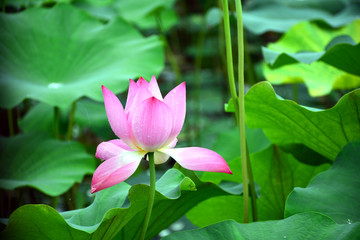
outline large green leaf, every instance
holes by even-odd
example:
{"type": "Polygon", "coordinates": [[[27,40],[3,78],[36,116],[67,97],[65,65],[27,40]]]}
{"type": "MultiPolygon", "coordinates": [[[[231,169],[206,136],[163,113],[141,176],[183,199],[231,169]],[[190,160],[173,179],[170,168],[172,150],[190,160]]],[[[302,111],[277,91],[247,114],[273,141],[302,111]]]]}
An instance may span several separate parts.
{"type": "Polygon", "coordinates": [[[54,4],[60,2],[68,3],[72,1],[70,0],[8,0],[10,1],[5,1],[5,3],[7,6],[11,6],[19,9],[23,7],[34,7],[34,6],[38,7],[42,5],[43,4],[54,4]]]}
{"type": "Polygon", "coordinates": [[[74,121],[75,125],[80,127],[80,129],[84,129],[89,128],[95,135],[104,139],[116,138],[109,125],[105,109],[104,104],[100,102],[96,102],[89,99],[82,99],[76,103],[76,108],[74,117],[74,121]]]}
{"type": "Polygon", "coordinates": [[[164,55],[160,40],[156,36],[145,38],[129,24],[118,17],[105,25],[85,12],[65,4],[58,4],[50,9],[32,8],[16,14],[0,14],[0,38],[2,39],[0,61],[0,106],[6,108],[12,108],[26,98],[30,98],[42,101],[52,106],[67,107],[74,101],[84,95],[96,100],[102,101],[101,85],[105,85],[116,93],[126,89],[129,77],[143,76],[148,79],[154,74],[157,75],[161,70],[164,64],[164,55]]]}
{"type": "MultiPolygon", "coordinates": [[[[113,138],[114,135],[109,125],[103,102],[98,102],[88,99],[81,99],[76,102],[74,118],[74,124],[73,131],[75,136],[79,134],[79,130],[91,129],[96,135],[105,139],[113,138]]],[[[53,132],[54,122],[54,108],[44,103],[38,103],[30,109],[23,118],[19,120],[19,125],[21,129],[24,133],[40,131],[41,132],[53,132]]],[[[68,121],[68,114],[69,112],[68,109],[60,112],[62,122],[68,121]]]]}
{"type": "MultiPolygon", "coordinates": [[[[360,71],[357,67],[360,62],[357,57],[360,52],[360,43],[355,43],[352,39],[345,36],[339,36],[341,37],[334,38],[332,42],[338,42],[325,50],[318,52],[302,52],[298,53],[284,52],[279,52],[272,50],[268,48],[262,48],[262,50],[266,63],[270,65],[273,68],[277,68],[282,66],[299,62],[310,64],[316,61],[321,61],[347,72],[356,75],[360,75],[360,71]]],[[[314,39],[314,41],[318,39],[314,39]]]]}
{"type": "MultiPolygon", "coordinates": [[[[94,202],[87,208],[66,212],[60,214],[50,207],[45,205],[26,205],[17,209],[10,217],[9,222],[6,228],[0,235],[1,239],[41,239],[48,235],[52,239],[73,239],[65,236],[74,235],[79,237],[79,239],[110,239],[117,234],[117,239],[138,239],[148,201],[149,189],[149,185],[138,184],[131,187],[127,183],[122,183],[107,189],[103,190],[96,194],[94,202]],[[27,229],[42,229],[42,231],[34,231],[28,234],[27,229]],[[54,223],[49,229],[48,222],[54,223]],[[64,231],[64,235],[58,235],[64,231]]],[[[150,239],[163,229],[167,227],[173,222],[178,219],[199,202],[213,196],[224,195],[229,194],[213,184],[202,183],[194,176],[191,177],[196,183],[196,187],[192,180],[176,169],[169,169],[157,182],[155,200],[152,216],[150,220],[149,228],[146,239],[150,239]]]]}
{"type": "Polygon", "coordinates": [[[57,211],[48,205],[38,204],[40,205],[25,205],[15,210],[10,217],[6,229],[0,233],[1,239],[8,240],[14,240],[18,239],[29,240],[36,239],[43,240],[41,239],[64,240],[72,239],[83,240],[88,239],[86,233],[69,227],[65,220],[61,217],[57,211]]]}
{"type": "Polygon", "coordinates": [[[44,134],[32,134],[20,135],[10,138],[0,138],[1,167],[0,172],[0,187],[11,190],[19,187],[30,186],[35,188],[51,196],[57,196],[65,192],[76,182],[80,182],[85,174],[94,172],[95,163],[93,157],[86,153],[85,149],[78,143],[74,142],[64,142],[57,140],[48,138],[44,134]]]}
{"type": "MultiPolygon", "coordinates": [[[[360,20],[356,20],[351,23],[350,24],[338,29],[330,29],[314,22],[303,22],[298,24],[294,26],[290,29],[283,35],[281,39],[274,43],[270,43],[267,48],[273,51],[279,52],[292,53],[296,53],[302,51],[304,55],[310,52],[319,52],[324,51],[333,38],[344,35],[347,35],[351,37],[355,43],[360,42],[360,32],[359,28],[360,24],[360,20]]],[[[270,59],[266,61],[274,65],[274,59],[270,59]]],[[[311,63],[305,59],[303,61],[307,63],[311,63]]],[[[303,55],[299,55],[300,57],[304,57],[303,55]]]]}
{"type": "Polygon", "coordinates": [[[103,19],[109,20],[117,16],[120,16],[130,23],[133,23],[143,29],[153,28],[157,28],[157,17],[159,17],[162,23],[164,30],[166,30],[173,26],[177,23],[177,15],[173,7],[175,0],[156,0],[158,1],[148,0],[135,1],[129,0],[109,0],[105,1],[91,0],[77,0],[73,2],[74,5],[87,11],[94,16],[103,19]]]}
{"type": "Polygon", "coordinates": [[[263,48],[263,52],[265,60],[272,68],[277,68],[289,64],[300,62],[309,64],[315,61],[321,61],[352,74],[360,75],[359,65],[360,61],[357,56],[360,54],[360,20],[357,20],[342,28],[333,30],[319,25],[314,22],[303,22],[293,26],[278,42],[269,44],[267,48],[263,48]]]}
{"type": "Polygon", "coordinates": [[[323,96],[328,94],[334,89],[343,89],[347,90],[356,88],[356,87],[360,86],[360,77],[345,72],[322,62],[315,62],[310,65],[303,63],[299,63],[288,65],[278,68],[274,69],[270,69],[267,65],[264,66],[264,73],[267,80],[273,84],[300,83],[305,83],[308,89],[310,95],[313,97],[323,96]]]}
{"type": "MultiPolygon", "coordinates": [[[[285,204],[287,195],[296,187],[299,186],[305,187],[315,175],[329,168],[328,164],[317,166],[309,166],[298,161],[290,154],[284,152],[276,146],[271,145],[264,150],[250,155],[251,162],[254,179],[256,183],[260,188],[260,198],[257,199],[258,215],[258,220],[282,219],[284,215],[285,204]]],[[[242,197],[238,196],[221,196],[206,200],[195,207],[187,213],[187,217],[198,227],[203,227],[223,220],[232,219],[241,222],[243,209],[242,202],[242,197]]],[[[223,180],[237,181],[241,182],[241,158],[236,158],[229,163],[234,175],[223,180]]],[[[205,173],[201,179],[204,181],[214,181],[216,178],[208,173],[205,173]]]]}
{"type": "Polygon", "coordinates": [[[262,128],[266,136],[275,144],[284,145],[296,143],[300,143],[321,154],[329,159],[334,160],[342,148],[349,142],[360,138],[360,90],[355,90],[343,96],[333,108],[326,110],[322,110],[303,107],[290,100],[283,100],[276,95],[270,83],[266,82],[262,82],[253,86],[246,95],[245,100],[247,126],[254,128],[262,128]]]}
{"type": "Polygon", "coordinates": [[[360,86],[360,71],[358,67],[360,63],[358,56],[360,53],[360,20],[357,20],[342,28],[334,30],[325,27],[312,22],[303,22],[294,26],[277,42],[269,44],[267,48],[263,48],[263,52],[265,60],[269,65],[264,65],[264,74],[267,80],[274,84],[295,83],[304,82],[308,88],[311,96],[322,96],[330,93],[332,89],[352,89],[360,86]]]}
{"type": "Polygon", "coordinates": [[[286,199],[289,193],[296,187],[303,187],[307,186],[311,179],[319,173],[328,169],[330,165],[329,164],[325,164],[318,166],[312,166],[300,162],[290,154],[286,153],[276,146],[274,145],[261,152],[255,154],[251,157],[254,179],[261,189],[261,193],[260,197],[257,201],[258,207],[258,216],[259,220],[263,220],[282,219],[284,215],[285,205],[286,199]]]}
{"type": "Polygon", "coordinates": [[[44,103],[38,103],[29,110],[23,118],[18,121],[19,126],[24,133],[35,132],[53,132],[54,122],[54,108],[44,103]]]}
{"type": "Polygon", "coordinates": [[[289,196],[286,205],[286,210],[285,215],[290,216],[302,212],[310,211],[322,213],[330,217],[339,224],[349,224],[360,221],[360,180],[359,176],[360,168],[360,140],[352,142],[348,143],[338,155],[331,169],[316,176],[310,184],[305,188],[296,188],[289,196]]]}
{"type": "Polygon", "coordinates": [[[333,27],[340,27],[358,18],[358,14],[360,7],[357,3],[349,1],[346,4],[338,1],[310,1],[312,0],[304,1],[263,0],[259,0],[257,1],[252,1],[248,4],[244,6],[243,18],[244,20],[244,26],[250,31],[256,34],[261,34],[268,31],[285,32],[292,26],[302,21],[309,20],[321,20],[333,27]]]}
{"type": "Polygon", "coordinates": [[[245,224],[241,224],[231,220],[222,222],[200,229],[174,233],[162,239],[165,240],[216,240],[220,239],[235,240],[252,240],[265,239],[269,240],[290,239],[300,240],[307,239],[338,239],[360,239],[360,223],[351,224],[337,224],[326,216],[316,213],[309,212],[307,213],[297,214],[284,220],[260,222],[245,224]]]}
{"type": "MultiPolygon", "coordinates": [[[[360,182],[357,176],[359,171],[360,150],[360,139],[346,145],[339,155],[331,169],[316,176],[312,182],[307,188],[303,189],[296,188],[290,195],[286,203],[286,216],[290,216],[283,220],[259,222],[246,224],[240,224],[234,221],[225,221],[200,229],[175,233],[162,239],[235,239],[283,239],[287,238],[292,239],[360,239],[359,194],[360,182]]],[[[298,171],[296,179],[301,178],[301,172],[298,171]]],[[[228,203],[223,201],[225,208],[228,203]]],[[[264,169],[270,169],[265,164],[264,169]]],[[[233,211],[238,210],[233,207],[233,211]]],[[[281,197],[280,193],[277,197],[281,197]]]]}

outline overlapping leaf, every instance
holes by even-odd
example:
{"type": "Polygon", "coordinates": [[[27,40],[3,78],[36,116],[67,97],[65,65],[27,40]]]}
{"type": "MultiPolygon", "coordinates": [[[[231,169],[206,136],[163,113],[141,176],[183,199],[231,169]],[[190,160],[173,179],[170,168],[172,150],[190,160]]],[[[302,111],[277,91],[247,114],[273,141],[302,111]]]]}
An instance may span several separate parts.
{"type": "MultiPolygon", "coordinates": [[[[149,185],[139,184],[132,187],[126,183],[122,183],[102,191],[97,194],[93,203],[87,208],[66,212],[60,214],[49,206],[43,205],[26,205],[16,210],[10,218],[8,226],[0,235],[1,239],[40,239],[46,237],[53,239],[72,239],[71,237],[78,239],[110,239],[115,236],[119,239],[138,239],[148,201],[149,189],[149,185]],[[30,229],[43,229],[40,231],[27,231],[30,229]],[[58,235],[64,232],[65,235],[58,235]],[[52,224],[50,229],[48,224],[52,224]]],[[[157,182],[156,193],[153,211],[146,239],[150,239],[163,229],[167,227],[195,205],[199,202],[213,196],[224,195],[229,194],[213,184],[201,183],[196,177],[192,179],[196,182],[196,186],[191,179],[175,169],[169,169],[157,182]]]]}
{"type": "Polygon", "coordinates": [[[303,22],[294,26],[278,41],[270,44],[265,48],[263,48],[263,52],[266,63],[270,65],[273,68],[277,68],[281,66],[298,62],[310,64],[315,61],[321,61],[352,74],[360,75],[360,72],[358,68],[359,63],[358,56],[360,52],[360,20],[357,20],[342,28],[334,30],[322,27],[314,22],[303,22]]]}
{"type": "Polygon", "coordinates": [[[137,25],[143,29],[154,28],[158,28],[157,18],[159,18],[163,25],[164,30],[168,29],[175,25],[177,21],[177,15],[173,7],[175,0],[160,0],[156,1],[148,0],[135,1],[129,0],[110,0],[106,1],[88,0],[77,0],[73,2],[74,5],[87,11],[94,16],[103,19],[109,20],[115,17],[120,16],[129,22],[137,25]]]}
{"type": "Polygon", "coordinates": [[[249,2],[249,4],[244,6],[244,14],[243,12],[244,25],[248,30],[256,34],[261,34],[268,31],[285,32],[292,26],[302,21],[311,20],[320,20],[325,22],[331,26],[336,28],[344,25],[358,18],[358,14],[360,7],[356,2],[346,1],[341,2],[337,1],[315,1],[296,1],[268,0],[265,1],[261,0],[255,1],[249,2]]]}
{"type": "MultiPolygon", "coordinates": [[[[78,128],[83,129],[89,128],[94,133],[98,136],[104,139],[114,138],[114,135],[109,125],[105,110],[104,104],[101,102],[96,102],[89,99],[81,99],[76,102],[75,113],[74,115],[75,135],[78,134],[78,128]]],[[[41,132],[53,132],[54,112],[53,107],[50,106],[44,103],[38,103],[29,110],[23,118],[19,120],[19,125],[21,129],[24,133],[40,131],[41,132]]],[[[65,110],[60,112],[61,120],[67,121],[67,115],[68,111],[65,110]]]]}
{"type": "Polygon", "coordinates": [[[322,27],[313,22],[304,22],[292,27],[277,43],[269,44],[267,48],[263,48],[263,52],[265,60],[270,66],[264,66],[264,74],[267,80],[274,84],[295,83],[304,82],[309,89],[310,95],[315,96],[322,96],[330,93],[332,89],[351,89],[360,86],[360,71],[358,67],[360,63],[359,57],[360,51],[360,21],[357,20],[342,28],[334,30],[322,27]]]}
{"type": "Polygon", "coordinates": [[[22,119],[20,119],[18,123],[20,128],[21,128],[22,132],[26,133],[33,132],[53,132],[54,122],[54,108],[44,103],[38,103],[30,109],[22,119]]]}
{"type": "Polygon", "coordinates": [[[6,1],[5,3],[7,6],[11,6],[19,9],[23,7],[37,7],[42,5],[43,4],[54,4],[60,2],[68,3],[72,1],[70,0],[10,0],[12,1],[6,1]]]}
{"type": "MultiPolygon", "coordinates": [[[[287,195],[296,187],[301,186],[305,187],[315,175],[329,168],[328,164],[318,166],[309,166],[298,161],[290,154],[284,152],[279,148],[272,145],[259,152],[250,155],[251,163],[255,182],[260,188],[260,196],[257,200],[258,212],[258,219],[263,220],[282,219],[284,215],[285,203],[287,195]]],[[[203,227],[223,220],[232,219],[242,222],[243,214],[242,197],[238,196],[219,196],[219,197],[208,199],[191,210],[187,213],[187,217],[198,227],[203,227]]],[[[241,158],[235,158],[229,163],[234,175],[223,180],[241,181],[241,158]]],[[[207,173],[203,175],[202,180],[213,180],[208,176],[212,173],[207,173]]]]}
{"type": "Polygon", "coordinates": [[[286,219],[278,221],[273,221],[259,222],[247,224],[241,224],[231,220],[222,222],[200,229],[186,231],[174,233],[162,239],[165,240],[216,240],[220,239],[235,240],[251,240],[266,239],[270,240],[287,239],[345,239],[358,239],[360,236],[360,223],[351,224],[337,224],[326,216],[316,213],[309,212],[295,215],[286,219]]]}
{"type": "Polygon", "coordinates": [[[193,230],[175,233],[163,238],[164,240],[189,239],[264,239],[355,239],[360,239],[359,196],[360,182],[358,176],[360,155],[359,151],[360,145],[360,139],[346,145],[339,154],[332,168],[316,176],[310,185],[304,189],[296,188],[290,195],[286,203],[286,218],[282,220],[259,222],[243,224],[233,221],[225,221],[200,229],[193,230]]]}
{"type": "Polygon", "coordinates": [[[102,101],[101,85],[105,85],[116,93],[125,90],[128,85],[128,79],[132,77],[143,76],[148,79],[154,74],[157,75],[162,69],[164,62],[163,48],[159,39],[153,36],[145,38],[129,24],[118,17],[105,25],[85,12],[65,4],[58,4],[51,9],[31,8],[17,14],[0,14],[0,38],[2,39],[0,61],[0,106],[4,108],[12,108],[26,98],[32,98],[46,103],[50,105],[66,108],[75,100],[83,96],[87,96],[96,100],[102,101]]]}
{"type": "Polygon", "coordinates": [[[57,196],[64,193],[76,182],[80,182],[85,174],[94,172],[95,164],[93,157],[85,152],[87,151],[79,143],[73,142],[64,142],[57,140],[48,138],[43,134],[33,134],[20,135],[10,138],[0,138],[1,167],[0,172],[0,188],[12,190],[19,187],[30,186],[35,188],[51,196],[57,196]]]}
{"type": "Polygon", "coordinates": [[[317,97],[327,95],[334,89],[339,89],[350,90],[360,86],[360,77],[353,75],[337,69],[325,63],[321,62],[315,62],[310,65],[303,63],[298,63],[285,66],[275,69],[271,69],[267,66],[264,66],[264,73],[267,80],[273,84],[305,83],[308,89],[309,93],[312,97],[317,97]]]}
{"type": "Polygon", "coordinates": [[[346,145],[337,157],[331,169],[316,176],[306,188],[296,188],[289,196],[286,205],[286,209],[285,216],[290,216],[301,212],[310,211],[322,213],[330,217],[339,224],[350,224],[360,221],[360,179],[358,175],[360,171],[360,140],[357,140],[346,145]]]}
{"type": "Polygon", "coordinates": [[[266,136],[275,144],[284,145],[296,143],[304,144],[306,146],[321,154],[329,159],[334,160],[342,148],[349,142],[360,138],[360,90],[355,90],[343,96],[333,108],[327,110],[323,110],[303,107],[292,101],[282,99],[277,97],[270,83],[266,82],[262,82],[253,86],[246,95],[245,100],[247,126],[255,128],[262,128],[266,136]]]}

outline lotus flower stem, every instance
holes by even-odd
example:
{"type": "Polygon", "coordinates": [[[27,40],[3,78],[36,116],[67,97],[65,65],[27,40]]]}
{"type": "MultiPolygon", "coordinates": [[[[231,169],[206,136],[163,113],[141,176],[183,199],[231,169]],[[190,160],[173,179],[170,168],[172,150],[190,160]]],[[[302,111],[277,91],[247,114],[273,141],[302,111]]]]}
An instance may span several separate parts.
{"type": "Polygon", "coordinates": [[[246,153],[247,155],[247,166],[248,172],[249,184],[251,199],[251,203],[252,203],[251,207],[252,213],[252,217],[254,222],[258,221],[257,212],[257,204],[256,202],[257,196],[255,188],[255,184],[252,172],[252,169],[249,154],[248,147],[246,147],[247,151],[246,153]]]}
{"type": "Polygon", "coordinates": [[[72,106],[69,117],[68,128],[67,133],[66,140],[71,140],[72,138],[73,127],[74,117],[76,106],[76,102],[75,100],[72,104],[72,106]]]}
{"type": "MultiPolygon", "coordinates": [[[[257,221],[257,216],[256,195],[250,160],[247,146],[245,130],[245,102],[244,95],[245,91],[244,86],[244,34],[242,18],[242,9],[241,0],[235,0],[236,10],[237,16],[238,50],[238,72],[239,102],[239,123],[241,143],[242,174],[244,183],[249,179],[249,182],[251,190],[252,212],[254,221],[257,221]]],[[[249,204],[248,203],[245,205],[245,200],[249,201],[245,197],[249,195],[249,186],[244,184],[244,191],[243,193],[244,197],[244,207],[249,204]]],[[[246,217],[244,213],[244,222],[248,222],[248,215],[246,220],[246,217]]]]}
{"type": "Polygon", "coordinates": [[[225,41],[226,51],[227,65],[228,77],[228,81],[231,97],[233,101],[235,110],[235,115],[237,123],[239,118],[238,113],[238,99],[236,89],[234,74],[233,65],[232,51],[231,38],[230,26],[229,17],[228,2],[227,0],[223,0],[223,5],[224,23],[225,41]]]}
{"type": "Polygon", "coordinates": [[[153,152],[149,152],[147,155],[149,159],[150,180],[150,184],[149,195],[148,205],[144,221],[140,239],[143,240],[145,239],[147,230],[149,223],[153,206],[155,194],[155,190],[156,176],[155,171],[154,154],[153,152]]]}
{"type": "Polygon", "coordinates": [[[237,95],[233,70],[233,64],[231,44],[231,39],[229,17],[228,4],[227,0],[223,0],[224,26],[226,43],[227,63],[229,84],[231,96],[234,104],[235,115],[240,134],[241,144],[242,177],[243,183],[243,198],[244,214],[243,219],[244,223],[249,222],[249,194],[248,177],[252,177],[249,182],[252,190],[252,199],[254,219],[257,219],[256,214],[257,214],[256,203],[256,195],[252,176],[251,170],[246,140],[245,127],[245,115],[244,92],[244,42],[242,18],[242,9],[240,0],[235,0],[237,15],[238,44],[239,70],[238,69],[239,98],[237,95]]]}
{"type": "Polygon", "coordinates": [[[9,134],[10,138],[12,136],[14,136],[14,129],[13,120],[12,109],[8,109],[7,111],[8,121],[9,130],[9,134]]]}
{"type": "Polygon", "coordinates": [[[244,127],[241,126],[242,122],[239,117],[240,108],[239,103],[240,105],[239,99],[237,95],[233,67],[233,63],[231,43],[231,36],[229,19],[228,0],[223,0],[224,25],[226,45],[227,64],[229,85],[231,95],[234,105],[236,121],[238,126],[241,139],[241,157],[243,188],[243,205],[244,209],[243,214],[243,222],[246,223],[249,221],[249,202],[248,179],[247,169],[246,152],[246,146],[245,131],[243,131],[244,127]],[[243,150],[245,144],[245,151],[243,150]]]}

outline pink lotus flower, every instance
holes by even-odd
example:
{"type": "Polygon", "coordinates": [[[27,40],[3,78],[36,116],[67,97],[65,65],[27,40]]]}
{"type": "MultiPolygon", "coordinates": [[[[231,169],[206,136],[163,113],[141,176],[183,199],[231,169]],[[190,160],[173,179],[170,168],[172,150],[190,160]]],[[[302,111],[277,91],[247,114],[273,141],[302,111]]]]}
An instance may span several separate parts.
{"type": "Polygon", "coordinates": [[[232,174],[225,160],[218,154],[210,150],[198,147],[174,148],[177,142],[177,137],[181,130],[184,122],[186,110],[186,92],[185,81],[172,90],[163,99],[154,75],[149,83],[141,77],[136,83],[130,79],[128,95],[125,109],[115,95],[103,85],[102,88],[105,106],[108,119],[113,132],[120,138],[100,143],[97,148],[95,157],[105,161],[98,167],[94,173],[92,181],[91,192],[93,193],[112,186],[121,182],[128,178],[134,173],[142,159],[148,152],[154,152],[154,160],[155,164],[160,164],[165,162],[170,156],[183,167],[190,170],[203,171],[220,172],[232,174]]]}

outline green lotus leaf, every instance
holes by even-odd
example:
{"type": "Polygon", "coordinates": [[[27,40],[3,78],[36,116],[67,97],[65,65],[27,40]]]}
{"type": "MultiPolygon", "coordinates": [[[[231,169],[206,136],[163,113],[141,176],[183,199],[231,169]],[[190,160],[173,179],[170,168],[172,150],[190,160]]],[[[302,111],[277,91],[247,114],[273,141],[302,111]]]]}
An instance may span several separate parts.
{"type": "MultiPolygon", "coordinates": [[[[26,205],[19,208],[10,216],[8,224],[5,230],[0,233],[0,239],[42,239],[46,236],[51,239],[110,239],[116,236],[116,239],[138,239],[147,207],[149,192],[149,186],[144,184],[139,184],[131,186],[124,182],[97,193],[94,202],[86,208],[67,212],[59,213],[52,208],[46,205],[26,205]],[[29,229],[37,229],[35,231],[28,231],[29,229]]],[[[181,217],[190,209],[201,201],[214,196],[225,195],[229,194],[213,184],[205,183],[200,182],[192,172],[184,170],[184,174],[176,169],[170,169],[157,181],[155,198],[153,212],[150,221],[146,239],[150,239],[162,230],[181,217]]]]}
{"type": "Polygon", "coordinates": [[[297,214],[283,220],[259,222],[245,224],[241,224],[231,220],[218,223],[204,228],[174,233],[163,238],[163,240],[216,240],[220,239],[235,240],[251,240],[266,239],[270,240],[289,239],[335,239],[339,240],[356,239],[360,239],[360,223],[350,224],[337,224],[328,217],[317,213],[310,212],[306,213],[297,214]]]}
{"type": "Polygon", "coordinates": [[[85,148],[80,144],[76,142],[63,142],[58,140],[47,138],[45,134],[34,133],[32,134],[19,135],[11,138],[0,138],[1,165],[3,166],[0,171],[0,187],[4,189],[12,190],[19,187],[30,186],[35,188],[51,196],[58,196],[68,191],[75,182],[81,182],[85,174],[93,173],[95,166],[95,162],[92,156],[86,153],[85,148]]]}
{"type": "MultiPolygon", "coordinates": [[[[312,181],[309,186],[303,189],[297,188],[290,194],[286,202],[286,206],[285,219],[281,220],[259,222],[243,224],[233,221],[225,221],[199,229],[175,233],[163,238],[165,240],[188,239],[288,239],[360,239],[360,234],[359,211],[360,205],[358,200],[359,196],[360,182],[358,177],[360,154],[359,150],[360,146],[360,139],[347,144],[342,150],[335,161],[331,169],[317,175],[312,181]]],[[[236,205],[231,201],[216,202],[223,208],[216,209],[221,212],[229,203],[236,205]]],[[[300,174],[294,179],[300,179],[304,177],[299,169],[293,169],[295,174],[300,174]]],[[[272,168],[264,164],[258,172],[265,172],[272,168]]],[[[267,184],[273,188],[283,189],[278,185],[273,185],[273,181],[267,184]]],[[[285,172],[285,176],[276,172],[278,178],[286,177],[289,173],[285,172]]],[[[278,198],[287,198],[280,193],[274,195],[278,198]]],[[[262,153],[257,156],[260,161],[265,159],[262,153]]],[[[284,162],[279,161],[279,166],[285,166],[284,162]]],[[[281,151],[274,155],[282,156],[281,151]]],[[[312,171],[305,171],[309,176],[312,171]]],[[[202,203],[208,202],[213,199],[209,199],[202,203]]],[[[272,208],[268,206],[267,211],[272,208]]],[[[250,159],[254,162],[254,157],[250,159]]],[[[238,210],[233,208],[234,211],[238,210]]]]}
{"type": "Polygon", "coordinates": [[[360,193],[360,179],[358,175],[360,171],[360,140],[349,143],[344,147],[337,157],[331,169],[316,176],[306,188],[295,188],[294,190],[289,196],[286,203],[286,209],[285,216],[290,216],[302,212],[312,211],[321,213],[330,217],[336,222],[340,224],[350,224],[360,221],[360,203],[359,199],[360,193]]]}
{"type": "MultiPolygon", "coordinates": [[[[276,146],[271,145],[263,150],[250,155],[252,169],[255,183],[260,187],[260,196],[257,200],[258,214],[258,219],[261,221],[267,220],[282,219],[284,214],[286,198],[293,189],[300,186],[305,187],[315,175],[329,168],[329,164],[325,164],[318,166],[312,166],[299,162],[290,154],[286,153],[276,146]]],[[[242,196],[220,196],[208,199],[198,205],[188,212],[187,216],[192,223],[199,227],[203,227],[221,221],[231,219],[241,222],[243,221],[243,215],[242,196]]],[[[232,170],[235,178],[241,182],[242,178],[241,169],[241,158],[239,156],[228,163],[232,170]]],[[[207,172],[201,179],[204,181],[211,181],[207,172]]]]}
{"type": "Polygon", "coordinates": [[[295,158],[301,162],[305,163],[305,164],[317,166],[326,163],[332,163],[332,161],[324,156],[309,148],[303,144],[299,144],[293,143],[294,144],[283,145],[282,144],[281,149],[288,153],[291,153],[295,158]]]}
{"type": "Polygon", "coordinates": [[[80,128],[80,130],[90,129],[97,136],[103,139],[112,139],[117,138],[113,132],[109,124],[105,110],[104,103],[98,102],[93,101],[89,99],[80,99],[76,104],[76,108],[74,118],[74,124],[80,128]]]}
{"type": "MultiPolygon", "coordinates": [[[[334,30],[322,27],[314,22],[303,22],[294,26],[277,42],[269,44],[267,48],[263,48],[263,52],[266,63],[270,65],[273,68],[277,68],[286,65],[298,62],[310,64],[316,61],[321,61],[351,74],[360,75],[359,65],[360,61],[358,57],[360,53],[360,20],[356,20],[350,24],[339,29],[334,30]]],[[[271,71],[269,69],[266,75],[271,75],[271,71]]]]}
{"type": "Polygon", "coordinates": [[[290,1],[274,0],[266,1],[260,0],[262,1],[252,1],[248,4],[244,6],[243,19],[245,28],[255,34],[261,34],[268,31],[285,32],[294,25],[300,22],[308,20],[320,20],[335,28],[345,25],[358,18],[358,14],[360,7],[357,3],[350,1],[342,1],[344,2],[336,1],[290,1]]]}
{"type": "MultiPolygon", "coordinates": [[[[84,130],[89,129],[98,136],[104,139],[114,138],[115,136],[109,125],[103,102],[98,102],[88,99],[81,99],[76,102],[74,118],[74,123],[73,132],[75,136],[84,130]]],[[[23,133],[36,132],[53,132],[54,124],[54,108],[47,104],[40,102],[31,108],[22,119],[21,118],[18,123],[23,133]]],[[[60,122],[64,125],[66,125],[68,120],[69,109],[60,112],[61,118],[60,122]]],[[[64,134],[67,129],[66,129],[62,129],[64,134]]]]}
{"type": "Polygon", "coordinates": [[[38,132],[46,132],[50,133],[54,131],[54,108],[51,106],[44,103],[38,103],[29,110],[23,118],[18,121],[19,126],[21,129],[23,133],[38,132]]]}
{"type": "Polygon", "coordinates": [[[61,2],[64,3],[69,3],[72,1],[70,0],[8,0],[10,1],[5,1],[5,3],[7,6],[11,6],[16,8],[19,9],[23,7],[38,7],[42,5],[43,4],[53,4],[61,2]]]}
{"type": "Polygon", "coordinates": [[[109,0],[105,1],[89,0],[77,0],[73,2],[74,5],[87,11],[92,15],[102,19],[109,20],[117,16],[120,16],[129,22],[134,24],[138,26],[143,29],[156,28],[158,27],[157,20],[156,18],[159,17],[163,25],[165,31],[169,29],[177,23],[178,19],[177,14],[173,8],[175,0],[159,0],[155,1],[147,0],[136,1],[128,0],[109,0]]]}
{"type": "Polygon", "coordinates": [[[265,134],[273,143],[281,146],[295,143],[304,145],[331,160],[335,160],[336,156],[347,143],[360,138],[360,126],[359,122],[360,102],[360,89],[355,90],[343,96],[335,106],[329,109],[325,110],[304,107],[292,101],[283,99],[277,96],[269,82],[262,82],[253,86],[248,92],[245,97],[246,117],[247,125],[252,128],[262,128],[265,134]]]}
{"type": "Polygon", "coordinates": [[[280,67],[281,68],[272,69],[264,64],[264,74],[266,79],[273,84],[305,83],[308,89],[310,96],[317,97],[327,95],[334,89],[339,89],[350,90],[360,86],[360,77],[345,72],[322,62],[314,62],[310,65],[303,63],[297,63],[280,67]]]}
{"type": "Polygon", "coordinates": [[[2,39],[0,61],[0,106],[4,108],[12,108],[26,98],[36,99],[52,106],[58,106],[62,108],[69,107],[72,102],[84,96],[95,100],[102,101],[101,85],[105,85],[117,94],[127,88],[129,78],[143,76],[148,80],[152,75],[156,75],[162,70],[164,63],[164,55],[160,39],[155,36],[145,38],[129,24],[120,18],[114,19],[106,24],[104,24],[83,11],[66,4],[58,4],[49,9],[31,8],[17,14],[0,14],[0,38],[2,39]]]}

